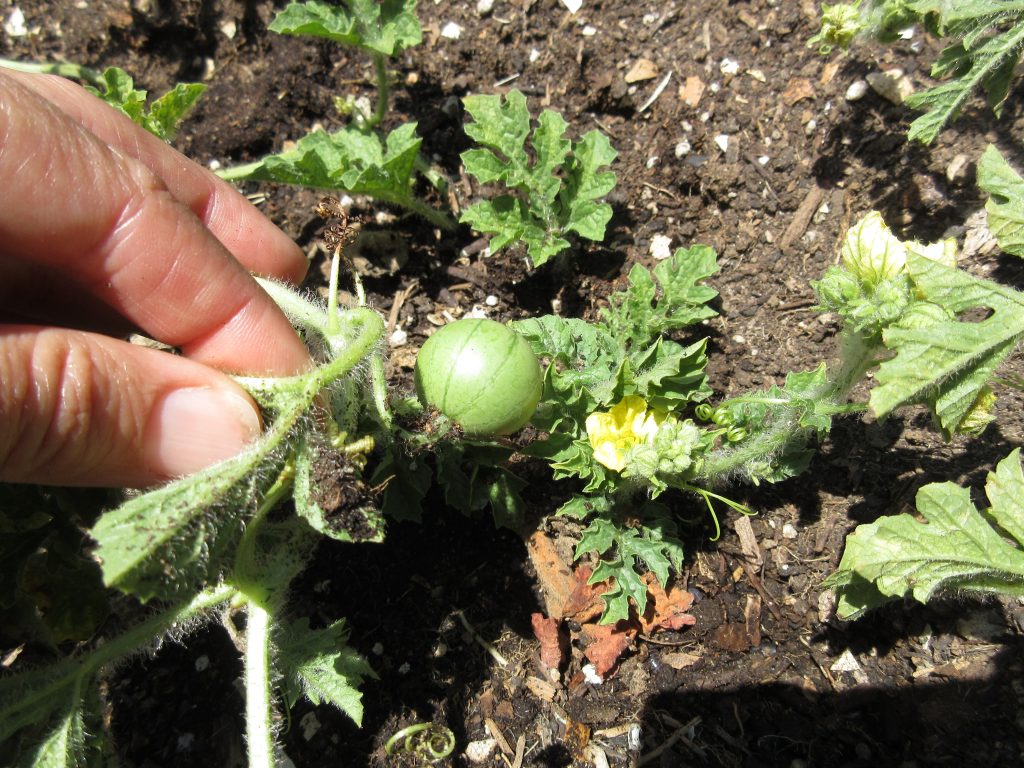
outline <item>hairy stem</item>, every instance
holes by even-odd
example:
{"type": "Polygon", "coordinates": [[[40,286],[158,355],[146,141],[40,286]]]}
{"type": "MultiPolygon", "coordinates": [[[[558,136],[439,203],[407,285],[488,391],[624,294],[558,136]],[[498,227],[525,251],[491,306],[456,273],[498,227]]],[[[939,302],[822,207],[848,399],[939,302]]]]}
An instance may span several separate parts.
{"type": "MultiPolygon", "coordinates": [[[[751,435],[746,439],[712,452],[705,461],[700,473],[695,479],[706,484],[711,484],[733,473],[742,473],[747,464],[780,455],[789,447],[806,439],[810,430],[800,425],[800,418],[806,406],[783,404],[775,409],[764,429],[751,435]]],[[[821,404],[822,412],[841,413],[852,389],[877,362],[876,355],[878,344],[851,331],[843,332],[841,340],[842,361],[838,370],[831,374],[819,389],[808,396],[803,402],[811,400],[821,404]]]]}
{"type": "Polygon", "coordinates": [[[157,614],[116,636],[104,639],[104,642],[85,654],[66,659],[52,666],[9,677],[0,681],[0,698],[4,703],[0,708],[0,742],[19,729],[36,721],[38,712],[48,708],[50,702],[61,698],[61,692],[69,686],[80,686],[101,669],[146,647],[176,626],[186,626],[206,612],[228,601],[238,593],[232,586],[222,585],[204,591],[188,602],[157,614]]]}
{"type": "Polygon", "coordinates": [[[337,334],[339,329],[338,308],[338,289],[341,255],[340,248],[336,248],[333,253],[330,270],[328,292],[327,317],[327,322],[325,330],[326,334],[337,334]]]}
{"type": "Polygon", "coordinates": [[[246,699],[246,726],[249,764],[250,768],[275,768],[275,749],[272,724],[273,720],[272,697],[270,671],[270,633],[271,613],[256,602],[249,602],[246,607],[246,642],[244,660],[244,680],[246,699]]]}

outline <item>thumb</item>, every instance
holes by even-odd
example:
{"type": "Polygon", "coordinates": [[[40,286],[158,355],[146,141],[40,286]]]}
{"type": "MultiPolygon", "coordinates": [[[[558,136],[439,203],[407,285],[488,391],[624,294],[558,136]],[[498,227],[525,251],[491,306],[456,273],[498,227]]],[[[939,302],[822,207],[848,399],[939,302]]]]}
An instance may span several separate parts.
{"type": "Polygon", "coordinates": [[[241,387],[222,373],[187,359],[87,332],[31,326],[0,326],[0,481],[72,485],[142,487],[194,472],[237,454],[261,433],[258,409],[241,387]]]}

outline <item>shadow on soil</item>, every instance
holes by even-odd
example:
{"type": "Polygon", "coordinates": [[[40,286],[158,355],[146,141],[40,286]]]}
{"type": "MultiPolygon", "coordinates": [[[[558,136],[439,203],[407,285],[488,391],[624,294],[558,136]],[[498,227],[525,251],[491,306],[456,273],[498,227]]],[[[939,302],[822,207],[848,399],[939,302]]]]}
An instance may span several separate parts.
{"type": "Polygon", "coordinates": [[[906,687],[888,690],[867,686],[824,693],[816,692],[812,686],[784,681],[705,692],[685,685],[677,691],[659,693],[649,700],[641,719],[646,732],[659,734],[663,751],[642,763],[653,768],[676,768],[680,766],[770,766],[791,767],[806,766],[855,767],[947,765],[966,766],[1020,765],[1021,755],[1020,732],[1015,722],[1020,702],[998,678],[1020,675],[1024,642],[1015,637],[997,654],[982,679],[950,680],[936,674],[906,687]]]}

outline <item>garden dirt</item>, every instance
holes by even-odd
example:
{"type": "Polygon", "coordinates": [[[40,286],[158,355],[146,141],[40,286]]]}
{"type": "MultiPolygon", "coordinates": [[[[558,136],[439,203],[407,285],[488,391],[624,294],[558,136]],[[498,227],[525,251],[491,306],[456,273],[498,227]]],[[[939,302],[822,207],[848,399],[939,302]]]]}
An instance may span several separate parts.
{"type": "MultiPolygon", "coordinates": [[[[853,526],[911,508],[917,488],[944,479],[980,488],[987,471],[1023,439],[1022,396],[1001,387],[997,421],[980,438],[944,443],[921,411],[909,410],[882,423],[865,416],[840,420],[804,476],[775,486],[729,490],[757,516],[723,515],[720,539],[693,498],[674,496],[670,504],[688,527],[686,565],[678,580],[694,596],[692,627],[640,636],[603,684],[586,679],[577,645],[562,675],[553,679],[543,669],[530,615],[544,609],[540,583],[522,536],[496,529],[486,517],[462,517],[433,497],[421,524],[393,523],[383,545],[324,543],[294,592],[295,607],[321,626],[345,616],[354,645],[379,676],[365,685],[362,728],[331,709],[300,703],[280,722],[283,751],[298,767],[418,765],[408,757],[384,755],[385,740],[410,723],[434,722],[454,732],[456,766],[646,766],[1008,766],[1024,762],[1024,609],[1019,602],[959,597],[928,605],[892,604],[854,623],[839,622],[821,581],[834,570],[853,526]],[[493,749],[479,764],[465,754],[474,741],[493,749]]],[[[1019,88],[996,120],[978,99],[927,149],[904,139],[911,111],[858,84],[868,75],[900,68],[907,83],[922,88],[939,45],[919,32],[890,46],[858,45],[849,55],[824,58],[806,42],[817,31],[818,7],[808,0],[585,0],[575,15],[557,0],[497,0],[492,4],[420,0],[424,42],[391,64],[395,81],[386,128],[415,119],[426,156],[453,181],[446,200],[423,188],[434,206],[465,208],[480,191],[461,169],[463,95],[520,89],[534,110],[557,109],[577,135],[599,127],[618,150],[612,221],[604,243],[580,245],[572,271],[528,268],[519,251],[489,255],[467,227],[445,234],[404,213],[357,199],[351,208],[367,236],[358,262],[372,305],[390,319],[389,367],[394,392],[410,391],[415,350],[437,325],[477,309],[501,321],[549,312],[592,318],[635,263],[652,266],[663,249],[706,243],[719,253],[717,316],[684,338],[709,337],[710,383],[723,396],[782,383],[784,375],[835,359],[838,319],[816,311],[812,284],[835,259],[848,224],[873,208],[904,238],[958,237],[968,271],[1024,289],[1024,268],[984,239],[974,167],[985,145],[994,141],[1017,167],[1024,166],[1019,88]]],[[[0,37],[0,55],[121,67],[154,93],[181,81],[204,80],[210,88],[181,130],[175,146],[199,163],[226,166],[256,159],[319,126],[334,130],[345,123],[334,104],[336,96],[374,96],[369,58],[326,42],[278,36],[266,30],[275,8],[262,0],[19,0],[29,34],[0,37]]],[[[108,681],[111,724],[124,766],[228,766],[245,764],[239,664],[229,633],[216,626],[119,669],[108,681]]],[[[251,183],[243,190],[311,255],[310,289],[326,286],[315,191],[251,183]]],[[[549,517],[570,494],[539,467],[523,461],[531,523],[567,552],[578,535],[574,522],[549,517]]]]}

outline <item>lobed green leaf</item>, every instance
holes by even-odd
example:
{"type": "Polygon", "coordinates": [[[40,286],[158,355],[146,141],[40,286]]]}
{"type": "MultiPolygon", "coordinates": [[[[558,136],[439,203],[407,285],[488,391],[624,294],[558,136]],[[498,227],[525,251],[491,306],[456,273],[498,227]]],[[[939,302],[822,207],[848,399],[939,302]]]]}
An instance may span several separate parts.
{"type": "Polygon", "coordinates": [[[1014,348],[1024,333],[1024,295],[1002,285],[975,277],[912,252],[908,254],[907,268],[915,285],[925,299],[954,314],[980,308],[992,311],[990,316],[978,322],[937,319],[927,324],[898,322],[884,331],[882,340],[896,355],[881,364],[876,378],[880,385],[871,392],[870,405],[877,416],[884,416],[901,406],[913,403],[927,404],[934,410],[946,435],[956,433],[969,415],[996,368],[1014,348]]]}
{"type": "Polygon", "coordinates": [[[501,183],[509,190],[490,199],[477,202],[464,211],[461,220],[479,231],[493,235],[490,245],[494,252],[512,243],[523,242],[533,266],[539,266],[570,246],[566,236],[570,231],[591,240],[601,240],[613,212],[608,205],[596,201],[614,188],[615,174],[600,170],[617,156],[607,138],[593,130],[575,144],[564,136],[568,123],[556,112],[547,109],[541,113],[531,134],[531,120],[525,96],[517,91],[510,91],[504,99],[497,95],[472,95],[464,99],[465,108],[472,120],[465,125],[465,132],[480,146],[462,153],[461,158],[466,170],[484,184],[501,183]]]}
{"type": "Polygon", "coordinates": [[[419,44],[422,38],[421,27],[415,12],[416,0],[385,0],[379,3],[372,0],[341,0],[340,5],[319,0],[306,0],[302,2],[292,2],[277,14],[269,26],[271,31],[286,35],[322,37],[341,44],[360,48],[387,56],[397,56],[404,50],[419,44]]]}
{"type": "Polygon", "coordinates": [[[602,323],[607,332],[626,346],[644,345],[658,335],[687,327],[717,314],[708,305],[719,293],[702,282],[718,271],[715,251],[707,246],[697,245],[688,249],[678,248],[671,257],[655,266],[653,274],[643,265],[634,265],[629,274],[627,289],[609,295],[609,306],[601,310],[602,323]]]}
{"type": "Polygon", "coordinates": [[[368,662],[348,645],[348,631],[342,619],[322,629],[311,629],[308,618],[303,618],[282,627],[274,638],[277,650],[277,659],[286,678],[286,701],[290,709],[302,694],[315,705],[326,702],[336,707],[353,720],[357,725],[361,725],[363,712],[362,697],[358,689],[366,678],[377,678],[368,662]]]}
{"type": "Polygon", "coordinates": [[[1018,539],[1015,544],[1002,536],[973,505],[968,490],[947,482],[926,485],[917,493],[916,506],[926,523],[906,514],[881,518],[874,523],[859,526],[847,540],[846,549],[837,571],[824,584],[836,587],[840,596],[839,613],[842,618],[854,618],[883,601],[908,595],[923,603],[940,590],[960,590],[990,592],[1019,596],[1024,595],[1024,554],[1018,545],[1024,544],[1024,510],[1019,493],[1024,487],[1019,448],[1000,463],[995,474],[989,474],[986,492],[992,505],[989,514],[1003,530],[1018,539]]]}

